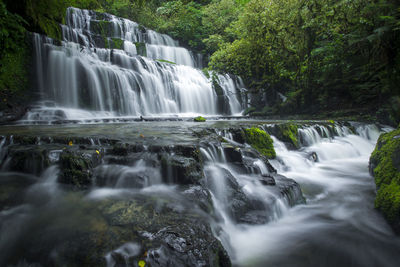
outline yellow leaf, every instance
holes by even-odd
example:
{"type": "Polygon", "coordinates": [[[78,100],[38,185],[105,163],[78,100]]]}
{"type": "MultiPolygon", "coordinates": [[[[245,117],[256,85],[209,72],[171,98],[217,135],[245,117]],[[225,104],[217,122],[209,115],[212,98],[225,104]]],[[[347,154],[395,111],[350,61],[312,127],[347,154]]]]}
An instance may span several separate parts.
{"type": "Polygon", "coordinates": [[[144,267],[146,265],[145,261],[141,260],[138,262],[138,266],[140,267],[144,267]]]}
{"type": "Polygon", "coordinates": [[[99,156],[100,152],[97,150],[96,151],[96,152],[99,156]]]}
{"type": "Polygon", "coordinates": [[[139,135],[141,136],[139,137],[144,138],[144,135],[142,134],[139,135]]]}
{"type": "Polygon", "coordinates": [[[71,146],[73,145],[73,142],[71,141],[70,140],[68,145],[71,146]]]}

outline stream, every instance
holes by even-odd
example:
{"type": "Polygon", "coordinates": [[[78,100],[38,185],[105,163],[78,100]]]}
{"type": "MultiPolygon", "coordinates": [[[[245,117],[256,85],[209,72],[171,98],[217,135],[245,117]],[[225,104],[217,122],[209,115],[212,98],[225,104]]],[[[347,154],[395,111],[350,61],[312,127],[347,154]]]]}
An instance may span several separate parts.
{"type": "Polygon", "coordinates": [[[286,144],[273,136],[277,158],[267,163],[247,145],[237,141],[236,129],[257,126],[268,131],[272,125],[283,122],[237,120],[233,121],[209,121],[203,124],[188,122],[148,122],[124,124],[91,124],[52,126],[4,126],[0,131],[3,137],[0,146],[1,165],[0,180],[3,189],[0,193],[0,233],[1,265],[34,266],[88,264],[115,266],[136,266],[140,258],[151,266],[210,266],[206,259],[196,252],[205,248],[215,236],[221,242],[234,266],[397,266],[400,249],[400,239],[396,237],[381,215],[374,208],[375,184],[368,172],[368,161],[380,132],[390,129],[355,122],[351,127],[340,124],[328,125],[317,122],[298,122],[301,126],[298,131],[301,149],[288,150],[286,144]],[[62,160],[64,153],[105,154],[96,166],[92,166],[89,185],[79,188],[71,181],[62,181],[65,165],[62,160]],[[197,176],[184,172],[196,163],[182,149],[190,149],[194,144],[199,148],[200,158],[204,163],[199,171],[200,183],[196,183],[197,176]],[[136,144],[126,153],[116,153],[116,140],[122,140],[128,144],[136,144]],[[14,166],[17,157],[22,162],[14,166]],[[209,131],[208,135],[199,136],[205,131],[209,131]],[[43,156],[42,160],[38,159],[37,153],[43,156]]]}

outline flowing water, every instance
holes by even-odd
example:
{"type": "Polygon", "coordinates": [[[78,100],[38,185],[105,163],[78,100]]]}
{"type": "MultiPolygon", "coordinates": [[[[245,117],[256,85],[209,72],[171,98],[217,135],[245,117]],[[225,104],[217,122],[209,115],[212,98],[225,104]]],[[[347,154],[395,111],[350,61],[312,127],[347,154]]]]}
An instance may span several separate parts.
{"type": "MultiPolygon", "coordinates": [[[[273,136],[277,158],[268,162],[246,144],[237,139],[235,130],[255,126],[269,130],[269,121],[234,121],[210,121],[200,125],[193,122],[151,122],[82,125],[39,126],[9,126],[0,128],[0,251],[0,265],[36,266],[36,262],[46,265],[68,264],[69,258],[62,258],[65,252],[84,260],[88,255],[109,266],[121,264],[134,265],[131,258],[142,257],[156,265],[151,255],[159,255],[169,258],[168,249],[159,248],[145,253],[139,240],[152,242],[161,236],[165,225],[151,232],[146,228],[139,230],[134,238],[128,239],[130,232],[122,234],[121,218],[106,213],[116,206],[135,210],[137,203],[150,203],[154,210],[141,210],[132,217],[124,213],[122,217],[131,223],[144,214],[162,211],[164,207],[180,219],[194,215],[211,224],[213,233],[222,243],[235,266],[399,266],[400,241],[374,207],[375,187],[373,179],[368,172],[368,159],[382,130],[376,126],[355,123],[351,125],[302,122],[298,132],[301,149],[289,150],[284,143],[273,136]],[[68,182],[60,182],[65,168],[59,157],[77,152],[96,162],[96,166],[82,175],[90,174],[93,179],[80,190],[72,190],[68,182]],[[111,235],[107,242],[95,243],[103,250],[90,251],[90,237],[100,238],[111,235]],[[127,142],[127,149],[113,146],[119,142],[127,142]],[[112,223],[115,219],[119,223],[116,228],[112,223]],[[199,171],[198,162],[204,162],[199,171]],[[75,145],[72,140],[82,142],[75,145]]],[[[41,98],[24,117],[23,123],[77,121],[110,118],[129,118],[145,116],[237,115],[246,107],[245,89],[240,78],[228,75],[216,75],[219,91],[202,71],[202,56],[186,49],[168,35],[155,32],[129,20],[87,10],[68,8],[65,25],[61,25],[62,42],[37,34],[33,34],[35,77],[35,87],[41,98]]],[[[175,238],[170,233],[162,240],[179,252],[187,248],[186,236],[175,238]]],[[[193,265],[206,266],[200,259],[193,265]]]]}
{"type": "MultiPolygon", "coordinates": [[[[3,252],[0,258],[0,263],[17,262],[23,266],[25,259],[35,259],[35,242],[39,242],[41,251],[49,250],[49,258],[43,262],[51,263],[64,248],[58,240],[73,240],[75,231],[88,231],[85,227],[103,219],[95,212],[96,207],[115,197],[122,201],[143,197],[169,204],[175,210],[203,214],[211,223],[215,236],[221,240],[235,266],[398,266],[398,257],[400,250],[400,241],[373,206],[375,191],[374,181],[368,172],[368,160],[381,130],[373,125],[355,124],[351,127],[345,126],[304,125],[298,130],[302,148],[298,150],[288,150],[283,142],[273,137],[277,158],[268,165],[246,145],[240,145],[231,129],[259,125],[268,131],[268,122],[235,121],[229,122],[220,121],[201,124],[182,122],[169,122],[93,125],[49,126],[16,126],[3,128],[1,133],[12,132],[42,137],[43,143],[46,136],[70,137],[87,136],[87,146],[102,150],[108,143],[97,138],[122,138],[133,143],[143,143],[139,155],[131,154],[121,161],[118,157],[104,158],[102,163],[93,170],[94,179],[88,191],[72,192],[57,182],[60,172],[59,165],[53,165],[36,175],[8,171],[12,162],[7,162],[8,151],[13,145],[13,140],[2,139],[0,143],[1,167],[0,182],[9,187],[10,176],[18,187],[22,185],[23,190],[14,201],[18,204],[0,211],[0,248],[3,252]],[[190,133],[210,128],[227,141],[220,143],[200,142],[200,150],[204,163],[204,188],[210,192],[215,214],[207,214],[192,205],[186,197],[199,190],[199,186],[181,188],[177,184],[172,169],[163,170],[158,154],[148,147],[155,143],[169,149],[178,144],[191,144],[198,140],[190,133]],[[145,139],[138,134],[145,134],[145,139]]],[[[131,241],[114,245],[113,250],[101,255],[109,266],[114,266],[116,253],[122,256],[129,266],[129,257],[137,257],[141,252],[141,244],[131,241]]],[[[62,150],[50,146],[49,160],[56,163],[62,150]]],[[[145,232],[141,235],[152,240],[155,233],[145,232]]],[[[174,152],[167,156],[181,160],[174,152]]]]}
{"type": "MultiPolygon", "coordinates": [[[[231,255],[235,264],[239,266],[399,266],[400,241],[373,206],[375,194],[375,185],[373,179],[368,172],[368,160],[379,135],[378,129],[374,126],[357,126],[357,134],[351,134],[348,127],[336,127],[338,136],[332,136],[325,126],[313,126],[298,130],[304,145],[299,151],[288,150],[284,143],[273,137],[277,158],[271,162],[278,172],[299,182],[307,203],[290,208],[288,201],[276,201],[269,223],[261,225],[236,224],[225,211],[221,209],[225,219],[219,226],[224,229],[221,238],[231,255]],[[322,129],[318,133],[317,128],[322,129]]],[[[267,198],[272,193],[264,187],[252,186],[242,182],[250,194],[259,194],[267,198]]],[[[217,206],[224,207],[224,201],[217,196],[214,200],[217,206]]],[[[218,172],[214,171],[214,176],[218,176],[218,172]]],[[[214,193],[222,195],[218,190],[214,193]]],[[[214,166],[219,164],[210,163],[214,166]]]]}
{"type": "Polygon", "coordinates": [[[127,117],[144,115],[149,116],[166,116],[177,115],[182,116],[209,115],[238,115],[246,106],[246,101],[243,95],[244,86],[240,78],[227,75],[216,75],[222,91],[219,96],[214,89],[210,79],[198,68],[202,68],[201,57],[181,46],[169,36],[145,28],[132,21],[107,14],[96,13],[92,11],[68,8],[66,19],[66,25],[62,25],[62,43],[37,34],[33,35],[35,73],[37,90],[43,99],[27,113],[24,122],[66,120],[80,120],[92,118],[127,117]]]}

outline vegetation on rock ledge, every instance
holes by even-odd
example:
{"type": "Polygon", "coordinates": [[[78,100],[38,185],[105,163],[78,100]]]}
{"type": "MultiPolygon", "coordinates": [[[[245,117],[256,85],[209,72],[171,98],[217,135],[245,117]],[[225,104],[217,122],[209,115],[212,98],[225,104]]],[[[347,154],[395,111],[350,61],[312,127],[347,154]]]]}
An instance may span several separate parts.
{"type": "Polygon", "coordinates": [[[194,118],[194,122],[205,122],[206,120],[204,117],[200,116],[194,118]]]}
{"type": "Polygon", "coordinates": [[[276,153],[273,146],[273,141],[272,139],[265,131],[255,127],[253,127],[249,129],[244,129],[244,133],[245,141],[255,149],[263,155],[270,159],[272,159],[276,157],[276,153]]]}
{"type": "Polygon", "coordinates": [[[400,233],[400,126],[398,129],[389,133],[383,134],[380,136],[375,149],[370,158],[370,172],[374,175],[377,188],[377,194],[375,202],[375,207],[382,212],[384,216],[392,226],[397,233],[400,233]]]}

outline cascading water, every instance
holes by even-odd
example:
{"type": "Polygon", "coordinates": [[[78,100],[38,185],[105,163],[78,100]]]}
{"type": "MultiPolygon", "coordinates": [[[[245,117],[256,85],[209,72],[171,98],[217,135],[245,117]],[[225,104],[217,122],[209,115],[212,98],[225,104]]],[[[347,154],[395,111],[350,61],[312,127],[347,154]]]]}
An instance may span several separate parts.
{"type": "Polygon", "coordinates": [[[201,67],[199,62],[194,61],[195,56],[185,48],[179,47],[177,42],[167,35],[158,33],[141,27],[134,22],[107,14],[102,14],[70,7],[67,11],[66,25],[61,25],[63,41],[59,44],[50,39],[34,33],[34,57],[36,69],[36,83],[43,100],[26,115],[25,120],[32,121],[73,120],[89,119],[96,117],[118,117],[125,116],[185,114],[191,116],[198,114],[210,115],[225,114],[239,114],[245,105],[240,96],[243,85],[239,79],[233,79],[229,76],[219,75],[226,108],[221,111],[218,107],[217,95],[210,82],[200,70],[192,67],[201,67]],[[177,64],[162,63],[156,60],[167,60],[177,64]],[[138,53],[149,58],[137,55],[138,53]]]}
{"type": "Polygon", "coordinates": [[[215,250],[206,250],[219,239],[236,266],[398,266],[400,243],[380,214],[373,207],[375,185],[367,169],[369,156],[381,130],[374,126],[361,124],[327,124],[299,126],[298,134],[303,145],[299,150],[289,150],[283,142],[272,136],[278,158],[267,161],[241,139],[242,127],[259,127],[272,131],[271,124],[260,126],[264,122],[248,121],[210,122],[200,125],[190,122],[168,122],[124,124],[15,126],[2,127],[0,135],[18,129],[20,134],[1,136],[0,144],[0,247],[3,252],[0,256],[0,265],[75,265],[79,264],[116,266],[135,265],[141,260],[152,266],[167,266],[172,261],[175,266],[211,266],[213,261],[208,258],[215,250]],[[30,132],[27,136],[21,135],[25,130],[30,132]]]}
{"type": "Polygon", "coordinates": [[[219,224],[224,231],[218,235],[228,248],[235,263],[240,266],[397,266],[400,249],[400,241],[373,207],[375,185],[368,171],[368,160],[380,133],[376,126],[355,125],[355,135],[349,127],[341,126],[329,127],[317,125],[299,129],[299,134],[305,146],[296,151],[288,150],[284,144],[273,136],[277,159],[270,162],[279,173],[291,178],[298,182],[307,201],[307,205],[298,205],[289,209],[286,203],[281,210],[269,223],[257,226],[232,224],[229,219],[219,224]]]}

